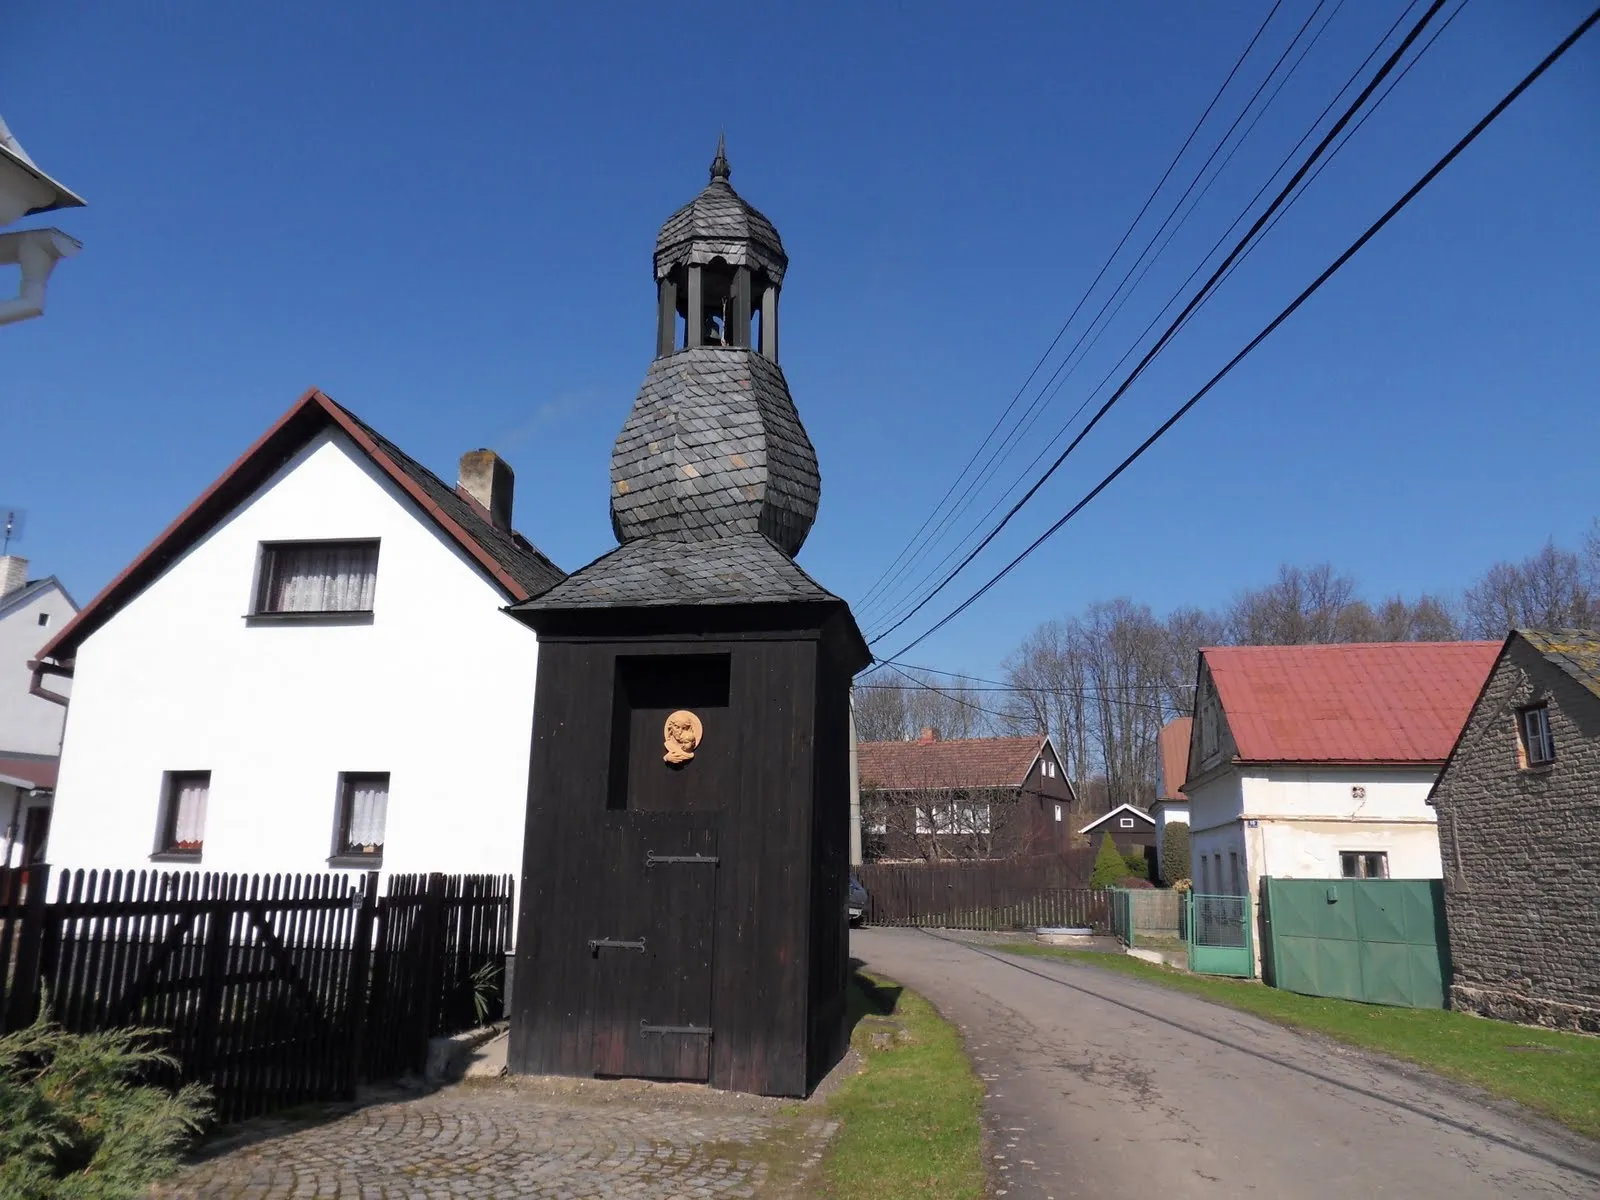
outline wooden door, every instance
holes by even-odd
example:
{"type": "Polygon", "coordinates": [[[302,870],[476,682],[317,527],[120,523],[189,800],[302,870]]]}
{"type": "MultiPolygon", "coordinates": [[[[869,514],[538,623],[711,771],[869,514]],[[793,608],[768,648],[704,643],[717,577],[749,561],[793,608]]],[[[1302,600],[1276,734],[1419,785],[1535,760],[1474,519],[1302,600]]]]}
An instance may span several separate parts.
{"type": "Polygon", "coordinates": [[[711,993],[716,883],[718,870],[716,817],[711,814],[626,811],[606,814],[602,872],[589,949],[593,962],[590,985],[593,1020],[593,1068],[596,1075],[699,1081],[708,1080],[714,1031],[711,1025],[711,993]]]}

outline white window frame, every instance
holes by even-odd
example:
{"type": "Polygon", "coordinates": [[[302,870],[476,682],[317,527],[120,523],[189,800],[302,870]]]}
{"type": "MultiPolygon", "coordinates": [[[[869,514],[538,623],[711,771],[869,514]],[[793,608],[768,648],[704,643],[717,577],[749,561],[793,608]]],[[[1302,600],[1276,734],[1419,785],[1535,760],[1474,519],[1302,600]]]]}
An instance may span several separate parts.
{"type": "Polygon", "coordinates": [[[1131,829],[1135,828],[1135,820],[1131,817],[1122,817],[1119,822],[1119,828],[1124,829],[1131,829]]]}
{"type": "Polygon", "coordinates": [[[1387,851],[1350,850],[1340,852],[1341,879],[1390,879],[1387,851]],[[1376,874],[1372,871],[1376,866],[1376,874]]]}
{"type": "Polygon", "coordinates": [[[1538,704],[1519,710],[1517,724],[1523,768],[1527,769],[1547,766],[1555,762],[1556,752],[1547,704],[1538,704]]]}
{"type": "Polygon", "coordinates": [[[1063,806],[1059,803],[1054,804],[1054,818],[1057,823],[1061,822],[1063,819],[1063,806]]]}

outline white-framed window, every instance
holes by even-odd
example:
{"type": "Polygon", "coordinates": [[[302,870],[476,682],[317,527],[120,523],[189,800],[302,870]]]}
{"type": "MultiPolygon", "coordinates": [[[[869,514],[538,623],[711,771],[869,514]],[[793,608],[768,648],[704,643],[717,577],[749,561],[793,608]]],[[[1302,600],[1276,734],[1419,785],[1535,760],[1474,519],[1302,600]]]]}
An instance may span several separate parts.
{"type": "Polygon", "coordinates": [[[210,771],[171,771],[165,773],[159,821],[156,852],[161,855],[180,855],[198,857],[202,854],[210,778],[210,771]]]}
{"type": "Polygon", "coordinates": [[[1131,829],[1135,827],[1135,822],[1133,818],[1129,817],[1122,817],[1119,822],[1119,827],[1123,829],[1131,829]]]}
{"type": "Polygon", "coordinates": [[[915,822],[916,833],[923,835],[946,835],[987,834],[991,832],[991,817],[990,806],[986,803],[962,801],[950,804],[917,807],[915,822]]]}
{"type": "Polygon", "coordinates": [[[1546,705],[1542,704],[1523,709],[1518,714],[1518,725],[1520,745],[1524,767],[1535,767],[1549,764],[1555,760],[1555,747],[1546,705]]]}
{"type": "Polygon", "coordinates": [[[1341,876],[1348,879],[1384,879],[1389,877],[1389,873],[1386,852],[1357,852],[1341,852],[1341,876]]]}
{"type": "Polygon", "coordinates": [[[376,539],[262,543],[252,615],[348,613],[370,612],[373,607],[379,546],[376,539]]]}
{"type": "Polygon", "coordinates": [[[1059,803],[1054,804],[1054,820],[1059,823],[1063,820],[1063,806],[1059,803]]]}
{"type": "Polygon", "coordinates": [[[1048,758],[1041,759],[1041,772],[1044,777],[1055,778],[1057,773],[1056,763],[1048,758]]]}
{"type": "Polygon", "coordinates": [[[384,845],[390,777],[387,772],[347,772],[340,775],[338,822],[335,858],[381,859],[384,845]]]}

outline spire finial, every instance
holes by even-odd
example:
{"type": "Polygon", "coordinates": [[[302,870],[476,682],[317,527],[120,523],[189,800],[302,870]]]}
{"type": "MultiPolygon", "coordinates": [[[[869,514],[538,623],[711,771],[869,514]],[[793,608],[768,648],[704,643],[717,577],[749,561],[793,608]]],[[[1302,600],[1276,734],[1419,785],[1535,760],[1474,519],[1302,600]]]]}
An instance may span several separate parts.
{"type": "Polygon", "coordinates": [[[725,133],[719,133],[719,139],[716,156],[710,168],[711,181],[721,180],[727,181],[731,174],[731,169],[725,153],[725,133]]]}

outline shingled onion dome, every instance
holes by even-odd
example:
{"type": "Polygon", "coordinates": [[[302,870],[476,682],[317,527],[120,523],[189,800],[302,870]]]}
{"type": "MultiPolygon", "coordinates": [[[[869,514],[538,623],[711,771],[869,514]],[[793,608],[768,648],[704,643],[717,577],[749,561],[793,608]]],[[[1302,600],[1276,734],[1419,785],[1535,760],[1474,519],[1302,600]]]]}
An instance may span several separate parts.
{"type": "Polygon", "coordinates": [[[802,546],[816,516],[821,485],[815,452],[799,419],[778,361],[778,295],[787,263],[778,234],[769,221],[732,190],[724,144],[720,140],[707,189],[667,221],[656,241],[655,272],[658,288],[657,355],[613,450],[612,465],[612,527],[621,543],[649,537],[696,541],[758,532],[791,558],[802,546]]]}

